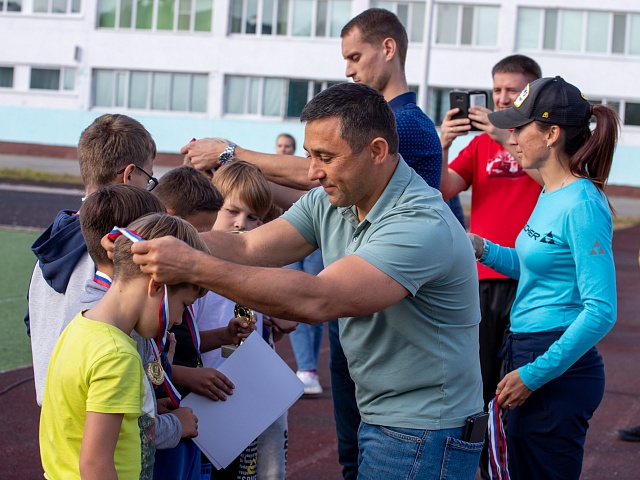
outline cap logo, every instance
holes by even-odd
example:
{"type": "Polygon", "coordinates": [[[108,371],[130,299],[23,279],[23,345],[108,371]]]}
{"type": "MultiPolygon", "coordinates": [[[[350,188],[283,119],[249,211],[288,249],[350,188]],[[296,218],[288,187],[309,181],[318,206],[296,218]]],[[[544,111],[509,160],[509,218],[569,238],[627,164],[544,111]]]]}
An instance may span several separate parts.
{"type": "Polygon", "coordinates": [[[548,112],[544,112],[542,116],[542,118],[547,118],[549,117],[549,113],[548,112]]]}
{"type": "Polygon", "coordinates": [[[518,97],[514,102],[514,107],[519,108],[527,97],[529,96],[530,88],[530,84],[526,84],[528,85],[523,89],[521,93],[518,97]]]}

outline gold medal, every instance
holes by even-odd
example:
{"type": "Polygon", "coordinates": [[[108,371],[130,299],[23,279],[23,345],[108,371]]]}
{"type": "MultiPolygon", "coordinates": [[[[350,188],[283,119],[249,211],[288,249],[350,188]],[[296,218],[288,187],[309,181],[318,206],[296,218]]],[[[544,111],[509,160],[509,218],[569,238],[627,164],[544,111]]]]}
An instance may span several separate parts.
{"type": "Polygon", "coordinates": [[[164,372],[162,367],[158,361],[153,361],[148,364],[147,369],[147,374],[150,380],[153,384],[157,386],[162,384],[164,380],[164,372]]]}

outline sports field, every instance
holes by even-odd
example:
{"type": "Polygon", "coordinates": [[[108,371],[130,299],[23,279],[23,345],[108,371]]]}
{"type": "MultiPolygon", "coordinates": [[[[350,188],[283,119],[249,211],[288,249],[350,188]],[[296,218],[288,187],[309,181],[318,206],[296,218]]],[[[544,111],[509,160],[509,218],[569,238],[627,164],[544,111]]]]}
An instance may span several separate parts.
{"type": "Polygon", "coordinates": [[[16,230],[0,229],[0,304],[0,331],[4,332],[0,344],[0,371],[3,371],[31,364],[31,353],[29,340],[23,320],[27,307],[26,297],[30,278],[35,262],[35,257],[29,248],[40,233],[35,232],[16,230]]]}

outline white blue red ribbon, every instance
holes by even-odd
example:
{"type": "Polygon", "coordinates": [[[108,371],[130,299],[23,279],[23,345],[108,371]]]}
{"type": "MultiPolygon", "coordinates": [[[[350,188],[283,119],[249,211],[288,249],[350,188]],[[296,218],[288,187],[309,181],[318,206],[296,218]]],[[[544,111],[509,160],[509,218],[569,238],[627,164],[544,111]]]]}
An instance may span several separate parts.
{"type": "Polygon", "coordinates": [[[104,273],[100,271],[96,271],[93,281],[99,285],[106,287],[107,289],[110,288],[111,284],[112,284],[112,280],[109,276],[104,273]]]}
{"type": "MultiPolygon", "coordinates": [[[[176,388],[172,383],[165,371],[163,382],[162,384],[166,393],[168,397],[176,408],[180,406],[181,398],[180,394],[176,388]]],[[[153,339],[148,339],[151,346],[155,361],[162,365],[160,352],[156,343],[153,339]]]]}
{"type": "Polygon", "coordinates": [[[132,230],[115,226],[114,226],[111,232],[107,236],[108,239],[113,241],[121,235],[123,235],[133,242],[138,242],[144,240],[138,233],[132,230]]]}
{"type": "Polygon", "coordinates": [[[497,396],[489,402],[488,411],[489,415],[488,430],[489,444],[488,448],[489,454],[489,475],[492,480],[509,480],[507,447],[507,443],[502,418],[502,412],[498,403],[498,398],[497,396]]]}
{"type": "Polygon", "coordinates": [[[167,345],[167,340],[169,320],[169,313],[168,290],[167,286],[165,284],[164,288],[164,292],[161,304],[159,311],[159,334],[156,340],[157,346],[160,351],[163,353],[167,345]]]}
{"type": "Polygon", "coordinates": [[[195,322],[195,316],[192,305],[188,305],[185,309],[183,313],[183,322],[185,322],[190,332],[193,345],[199,357],[201,353],[200,348],[200,337],[198,328],[195,322]]]}

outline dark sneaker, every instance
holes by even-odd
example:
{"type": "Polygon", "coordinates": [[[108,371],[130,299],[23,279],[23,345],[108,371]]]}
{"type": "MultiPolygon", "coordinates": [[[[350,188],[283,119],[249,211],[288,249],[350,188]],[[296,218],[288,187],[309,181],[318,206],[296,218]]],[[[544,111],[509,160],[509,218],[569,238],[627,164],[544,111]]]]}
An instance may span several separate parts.
{"type": "Polygon", "coordinates": [[[623,429],[618,429],[616,432],[619,438],[624,441],[635,442],[640,442],[640,425],[636,426],[623,429]]]}

